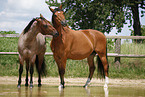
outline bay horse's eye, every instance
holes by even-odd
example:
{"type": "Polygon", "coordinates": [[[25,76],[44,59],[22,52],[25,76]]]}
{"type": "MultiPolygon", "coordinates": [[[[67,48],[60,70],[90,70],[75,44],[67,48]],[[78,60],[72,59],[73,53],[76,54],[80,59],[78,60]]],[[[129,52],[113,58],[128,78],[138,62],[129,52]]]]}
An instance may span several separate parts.
{"type": "Polygon", "coordinates": [[[56,17],[58,16],[54,14],[55,18],[56,17]]]}

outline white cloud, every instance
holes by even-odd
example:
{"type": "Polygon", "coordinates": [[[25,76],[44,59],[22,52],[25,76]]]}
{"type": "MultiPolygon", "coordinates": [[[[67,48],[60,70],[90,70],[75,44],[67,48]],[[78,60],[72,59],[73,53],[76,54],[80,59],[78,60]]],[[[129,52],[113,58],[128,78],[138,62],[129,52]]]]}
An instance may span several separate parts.
{"type": "Polygon", "coordinates": [[[0,30],[4,30],[8,31],[9,30],[13,30],[20,33],[29,22],[32,18],[37,17],[41,14],[40,13],[47,19],[50,21],[51,21],[51,19],[52,13],[49,11],[48,6],[45,2],[45,0],[2,0],[1,3],[3,5],[1,9],[0,7],[0,30]]]}
{"type": "Polygon", "coordinates": [[[29,10],[27,11],[34,10],[32,11],[38,10],[39,11],[45,7],[42,6],[46,6],[43,4],[45,4],[45,0],[8,0],[8,4],[9,8],[12,8],[14,10],[19,10],[17,11],[25,10],[29,10]]]}

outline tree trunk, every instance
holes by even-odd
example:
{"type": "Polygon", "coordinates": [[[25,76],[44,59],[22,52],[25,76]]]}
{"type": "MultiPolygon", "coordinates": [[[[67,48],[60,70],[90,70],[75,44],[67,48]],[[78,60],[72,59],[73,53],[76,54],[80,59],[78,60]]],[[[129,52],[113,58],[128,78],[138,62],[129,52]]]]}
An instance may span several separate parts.
{"type": "MultiPolygon", "coordinates": [[[[141,33],[141,29],[139,15],[139,10],[138,3],[135,3],[135,2],[139,0],[134,0],[134,3],[135,4],[131,6],[131,8],[133,15],[133,19],[134,23],[133,24],[134,32],[134,36],[141,36],[142,34],[141,33]]],[[[142,40],[137,40],[137,43],[140,43],[141,41],[142,40]]]]}

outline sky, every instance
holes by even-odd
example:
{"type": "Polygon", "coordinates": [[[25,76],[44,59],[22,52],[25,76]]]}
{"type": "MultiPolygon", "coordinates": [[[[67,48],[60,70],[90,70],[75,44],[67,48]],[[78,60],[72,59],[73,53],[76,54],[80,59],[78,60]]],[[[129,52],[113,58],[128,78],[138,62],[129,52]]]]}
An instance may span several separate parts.
{"type": "MultiPolygon", "coordinates": [[[[49,9],[47,3],[46,5],[45,0],[0,0],[0,31],[16,31],[16,33],[21,33],[23,30],[32,19],[36,17],[39,17],[40,13],[48,20],[51,21],[52,14],[49,9]]],[[[130,28],[128,28],[129,22],[128,20],[128,24],[123,26],[122,32],[117,35],[124,36],[129,36],[130,34],[130,33],[129,29],[133,29],[132,27],[130,28]]],[[[140,17],[141,25],[145,25],[145,16],[141,18],[140,17]]],[[[115,33],[117,32],[116,28],[113,28],[113,29],[110,33],[109,35],[116,35],[115,33]]]]}

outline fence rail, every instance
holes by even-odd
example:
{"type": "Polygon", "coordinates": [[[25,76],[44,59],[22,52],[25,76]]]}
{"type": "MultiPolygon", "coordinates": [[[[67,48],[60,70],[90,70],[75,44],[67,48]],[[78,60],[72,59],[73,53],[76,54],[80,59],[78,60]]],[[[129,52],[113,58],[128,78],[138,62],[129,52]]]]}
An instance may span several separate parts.
{"type": "Polygon", "coordinates": [[[145,39],[145,36],[106,36],[107,39],[145,39]]]}
{"type": "MultiPolygon", "coordinates": [[[[145,36],[106,36],[107,39],[145,39],[145,36]]],[[[21,35],[19,34],[0,34],[0,37],[19,37],[21,35]]],[[[50,35],[44,35],[47,37],[53,37],[50,35]]]]}
{"type": "MultiPolygon", "coordinates": [[[[112,53],[108,53],[107,56],[110,57],[121,57],[134,58],[145,58],[145,55],[141,55],[129,54],[124,54],[112,53]]],[[[16,52],[0,52],[0,55],[18,55],[20,53],[16,52]]],[[[46,52],[45,55],[48,56],[52,56],[54,54],[51,52],[46,52]]],[[[97,54],[96,53],[96,55],[97,55],[97,54]]]]}
{"type": "MultiPolygon", "coordinates": [[[[141,55],[131,54],[121,54],[117,52],[119,51],[115,51],[115,53],[108,53],[107,56],[112,57],[120,57],[135,58],[145,58],[145,55],[141,55]]],[[[119,39],[117,40],[124,39],[145,39],[145,36],[106,36],[107,39],[117,39],[115,40],[119,39]]],[[[0,34],[0,37],[19,37],[19,34],[0,34]]],[[[16,52],[0,52],[0,55],[17,55],[20,53],[16,52]]],[[[120,41],[119,41],[115,42],[115,44],[116,46],[114,47],[119,47],[117,46],[121,47],[119,46],[120,44],[121,46],[120,41]]],[[[46,52],[45,55],[50,56],[54,55],[53,54],[52,52],[46,52]]],[[[52,37],[50,35],[46,35],[46,37],[52,37]]]]}

